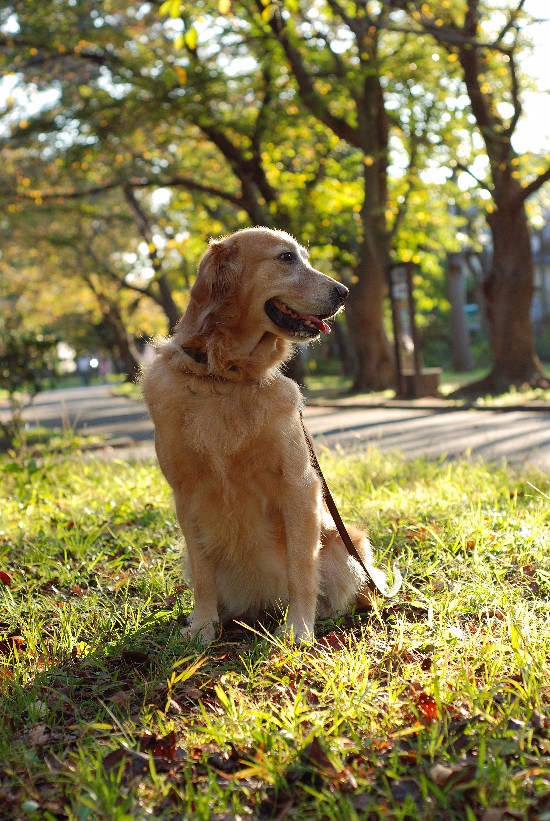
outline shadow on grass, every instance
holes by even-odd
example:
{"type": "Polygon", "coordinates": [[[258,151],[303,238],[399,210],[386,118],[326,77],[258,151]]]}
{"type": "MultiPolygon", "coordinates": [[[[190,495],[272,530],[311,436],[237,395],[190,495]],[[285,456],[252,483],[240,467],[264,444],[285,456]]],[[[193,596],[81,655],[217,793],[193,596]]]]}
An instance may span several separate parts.
{"type": "MultiPolygon", "coordinates": [[[[464,803],[481,819],[488,808],[479,797],[491,793],[491,765],[517,774],[550,744],[547,718],[533,709],[523,722],[513,715],[514,699],[521,698],[521,675],[506,683],[491,698],[502,707],[499,720],[443,704],[413,681],[403,680],[401,687],[410,708],[401,728],[385,737],[357,735],[349,721],[341,723],[336,754],[335,740],[321,723],[311,723],[304,739],[288,739],[287,757],[279,768],[265,765],[270,756],[269,739],[258,743],[249,727],[235,733],[238,718],[228,694],[231,680],[246,695],[249,682],[275,657],[280,656],[281,680],[263,679],[262,686],[273,684],[273,710],[281,698],[292,699],[303,693],[309,710],[324,712],[315,685],[315,665],[337,653],[351,653],[373,617],[391,626],[400,620],[422,624],[428,621],[428,610],[413,602],[390,603],[375,615],[359,614],[319,625],[320,638],[309,650],[285,652],[285,646],[268,635],[276,622],[270,619],[248,625],[232,622],[225,625],[218,641],[206,648],[180,637],[186,616],[157,613],[155,619],[115,642],[106,633],[92,648],[76,647],[73,655],[38,672],[31,682],[13,683],[11,705],[2,704],[3,745],[10,755],[0,755],[0,817],[54,819],[135,817],[143,791],[158,789],[151,805],[155,818],[234,818],[233,802],[240,801],[255,818],[317,818],[319,796],[330,795],[334,817],[379,817],[379,813],[402,818],[464,818],[464,803]],[[216,806],[226,805],[226,813],[207,814],[215,795],[216,806]],[[96,807],[86,816],[85,807],[96,807]]],[[[411,660],[424,672],[436,671],[431,654],[413,649],[389,651],[371,671],[382,688],[401,678],[411,660]]],[[[550,791],[533,797],[533,812],[544,813],[550,809],[550,791]]],[[[523,817],[503,807],[493,819],[523,817]]]]}

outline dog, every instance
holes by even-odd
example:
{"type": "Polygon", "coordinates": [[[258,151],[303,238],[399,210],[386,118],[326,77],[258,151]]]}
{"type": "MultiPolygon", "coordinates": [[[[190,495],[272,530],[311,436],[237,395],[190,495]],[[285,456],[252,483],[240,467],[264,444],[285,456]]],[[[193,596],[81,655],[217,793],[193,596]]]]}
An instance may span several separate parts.
{"type": "MultiPolygon", "coordinates": [[[[307,251],[286,232],[255,226],[211,242],[199,265],[186,312],[170,337],[159,343],[157,355],[142,377],[142,391],[155,427],[155,446],[160,467],[173,492],[177,517],[186,543],[188,567],[195,602],[186,633],[207,643],[215,639],[220,621],[236,617],[256,617],[279,606],[288,608],[279,632],[300,643],[313,640],[315,618],[336,617],[371,602],[366,577],[358,562],[349,556],[323,505],[320,479],[312,465],[301,422],[302,395],[296,383],[282,374],[281,365],[294,353],[294,343],[311,341],[330,331],[328,321],[342,309],[349,289],[311,266],[307,251]]],[[[373,565],[371,547],[367,536],[353,527],[349,533],[377,588],[386,595],[394,595],[400,585],[400,576],[388,591],[384,572],[373,565]]]]}

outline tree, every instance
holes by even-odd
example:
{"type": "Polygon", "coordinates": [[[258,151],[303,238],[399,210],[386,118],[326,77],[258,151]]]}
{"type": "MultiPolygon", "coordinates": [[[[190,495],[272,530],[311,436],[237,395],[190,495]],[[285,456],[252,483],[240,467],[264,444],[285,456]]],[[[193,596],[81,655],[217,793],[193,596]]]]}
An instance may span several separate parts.
{"type": "Polygon", "coordinates": [[[543,379],[543,369],[535,350],[534,335],[530,313],[534,273],[526,201],[550,179],[550,165],[547,158],[529,164],[529,170],[514,148],[514,135],[522,113],[521,91],[522,83],[518,62],[524,39],[524,29],[528,19],[523,10],[526,0],[518,0],[513,7],[475,0],[457,0],[452,3],[424,3],[408,2],[404,4],[414,20],[453,56],[461,67],[464,87],[469,98],[472,115],[485,148],[488,162],[486,177],[479,180],[467,165],[460,164],[479,184],[490,198],[487,208],[487,219],[492,238],[492,264],[484,286],[494,362],[489,376],[467,388],[471,393],[500,392],[512,385],[527,383],[536,384],[543,379]]]}
{"type": "Polygon", "coordinates": [[[300,100],[313,116],[349,147],[356,157],[356,178],[361,188],[356,212],[358,237],[347,309],[348,322],[357,360],[356,389],[371,390],[389,387],[394,381],[393,353],[385,336],[384,305],[387,292],[387,269],[403,228],[411,194],[417,187],[421,170],[429,159],[440,132],[437,115],[442,105],[444,88],[450,83],[442,83],[435,64],[425,57],[425,41],[410,38],[395,25],[393,4],[375,3],[343,3],[333,0],[312,5],[292,0],[266,8],[260,0],[254,4],[243,2],[245,10],[267,24],[283,52],[300,100]],[[393,197],[390,167],[397,157],[408,158],[400,181],[401,193],[399,199],[393,197]],[[422,69],[407,81],[409,66],[422,69]]]}
{"type": "MultiPolygon", "coordinates": [[[[263,133],[273,116],[269,111],[271,74],[266,68],[258,85],[258,106],[249,106],[247,116],[237,109],[250,86],[248,75],[232,78],[232,105],[228,107],[228,87],[217,63],[221,53],[201,61],[193,49],[175,59],[171,42],[155,14],[149,14],[147,27],[142,14],[137,27],[132,6],[117,3],[117,18],[103,17],[104,4],[90,2],[68,12],[60,42],[48,40],[43,29],[36,28],[32,9],[17,8],[18,37],[5,36],[7,64],[20,71],[31,89],[34,83],[56,89],[56,96],[44,111],[12,128],[11,143],[27,147],[27,155],[16,169],[16,185],[7,183],[3,194],[36,203],[97,197],[118,187],[123,191],[126,205],[146,246],[154,274],[142,288],[162,305],[172,327],[181,312],[174,302],[164,269],[166,257],[154,238],[159,231],[159,220],[153,218],[142,193],[157,188],[170,189],[177,208],[183,203],[187,223],[197,224],[197,205],[206,212],[211,230],[217,222],[222,229],[243,227],[245,214],[254,222],[292,228],[286,210],[267,178],[262,141],[263,133]],[[29,172],[27,159],[30,152],[44,156],[43,143],[49,145],[48,162],[29,172]],[[100,20],[117,31],[111,42],[106,40],[102,26],[93,27],[100,20]],[[139,31],[140,59],[136,61],[135,48],[139,31]],[[37,64],[41,67],[40,77],[36,78],[37,64]],[[158,53],[165,55],[159,66],[158,53]]],[[[60,11],[57,3],[41,4],[40,15],[56,24],[60,11]]],[[[201,239],[209,233],[202,222],[201,239]]]]}
{"type": "Polygon", "coordinates": [[[107,219],[101,219],[100,214],[90,203],[75,205],[45,203],[31,208],[25,203],[12,203],[10,213],[4,216],[2,225],[5,241],[0,261],[0,299],[19,315],[22,330],[34,333],[53,333],[81,353],[100,349],[104,355],[111,353],[115,362],[130,379],[139,371],[139,356],[135,344],[135,336],[151,336],[163,327],[159,322],[159,313],[150,306],[146,312],[140,303],[150,300],[146,291],[125,278],[133,266],[126,262],[119,250],[126,237],[128,225],[134,224],[128,217],[118,220],[111,213],[107,219]],[[91,334],[91,329],[100,325],[109,330],[110,350],[91,334]]]}
{"type": "MultiPolygon", "coordinates": [[[[445,200],[459,195],[450,169],[445,180],[434,181],[434,168],[448,162],[468,137],[467,111],[457,103],[451,117],[449,100],[458,97],[462,74],[455,50],[443,61],[439,46],[427,47],[433,32],[411,17],[415,4],[323,0],[313,5],[292,0],[277,5],[235,0],[232,5],[203,0],[199,10],[170,2],[173,18],[160,18],[157,7],[120,0],[77,0],[73,3],[34,2],[6,4],[0,12],[0,63],[17,75],[19,95],[47,93],[41,110],[29,110],[25,97],[18,113],[16,101],[5,111],[5,149],[15,158],[0,170],[5,208],[62,209],[70,221],[71,207],[83,213],[83,236],[74,242],[86,264],[88,290],[119,307],[118,318],[129,324],[134,305],[156,303],[171,328],[186,304],[177,292],[189,286],[207,237],[256,223],[285,228],[310,244],[319,265],[351,286],[347,317],[356,360],[356,387],[365,390],[390,385],[394,359],[385,334],[386,267],[393,257],[423,263],[425,305],[441,298],[445,254],[460,251],[455,229],[464,219],[448,213],[445,200]]],[[[456,11],[458,0],[445,0],[456,11]]]]}
{"type": "MultiPolygon", "coordinates": [[[[252,222],[285,228],[305,239],[309,236],[334,273],[348,279],[352,289],[348,317],[358,367],[357,386],[366,389],[388,386],[392,380],[393,361],[384,330],[385,269],[402,226],[411,188],[418,183],[418,169],[431,147],[426,135],[433,122],[433,99],[423,108],[423,94],[409,84],[392,85],[402,110],[410,101],[410,120],[399,124],[400,151],[411,156],[399,202],[389,200],[388,172],[390,127],[397,115],[387,116],[379,55],[378,31],[359,15],[349,19],[338,6],[323,8],[323,24],[309,46],[305,37],[309,12],[299,20],[295,44],[287,45],[283,29],[252,7],[237,21],[219,15],[217,6],[204,5],[212,24],[199,42],[187,36],[181,49],[174,49],[175,30],[152,13],[124,3],[111,3],[108,16],[103,4],[89,1],[64,10],[64,26],[58,26],[59,4],[41,3],[41,25],[37,28],[32,3],[16,8],[18,31],[4,42],[9,65],[22,73],[28,83],[57,89],[57,98],[43,113],[13,132],[12,140],[51,145],[56,162],[53,174],[33,175],[50,183],[31,183],[35,201],[100,195],[118,186],[148,248],[155,276],[145,286],[150,295],[163,290],[164,258],[154,239],[159,219],[152,220],[146,192],[162,186],[171,189],[170,213],[173,220],[180,208],[186,229],[197,226],[202,236],[220,223],[222,233],[252,222]],[[288,56],[298,55],[307,76],[289,77],[287,60],[282,60],[281,42],[288,56]],[[353,36],[353,49],[348,56],[318,48],[320,43],[336,44],[353,36]],[[52,41],[43,32],[55,29],[58,33],[52,41]],[[307,95],[308,77],[315,94],[307,95]]],[[[172,324],[170,293],[162,305],[172,324]]],[[[419,63],[423,60],[419,45],[410,43],[419,63]]],[[[18,183],[17,197],[29,196],[18,183]]]]}

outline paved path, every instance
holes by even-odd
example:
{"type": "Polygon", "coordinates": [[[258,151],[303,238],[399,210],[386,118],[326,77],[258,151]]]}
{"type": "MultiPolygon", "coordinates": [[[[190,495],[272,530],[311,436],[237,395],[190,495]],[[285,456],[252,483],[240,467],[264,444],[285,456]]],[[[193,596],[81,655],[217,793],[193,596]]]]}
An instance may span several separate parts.
{"type": "Polygon", "coordinates": [[[379,447],[382,451],[397,450],[407,458],[426,456],[431,458],[472,456],[493,462],[529,463],[550,471],[550,408],[546,411],[511,410],[507,411],[465,409],[443,409],[437,406],[385,407],[355,408],[336,412],[326,409],[312,407],[307,424],[314,435],[320,434],[329,448],[338,444],[345,449],[356,449],[371,445],[379,447]]]}
{"type": "MultiPolygon", "coordinates": [[[[397,450],[408,458],[424,455],[434,458],[472,456],[491,461],[526,462],[550,471],[550,407],[541,409],[479,410],[451,409],[443,403],[434,402],[398,403],[387,402],[382,405],[312,406],[306,410],[307,423],[312,434],[330,447],[338,445],[347,450],[375,446],[384,451],[397,450]]],[[[112,441],[113,446],[124,447],[119,454],[142,458],[152,455],[152,425],[141,402],[111,395],[107,385],[49,391],[40,394],[26,416],[29,422],[54,427],[69,425],[91,434],[101,434],[112,441]]]]}

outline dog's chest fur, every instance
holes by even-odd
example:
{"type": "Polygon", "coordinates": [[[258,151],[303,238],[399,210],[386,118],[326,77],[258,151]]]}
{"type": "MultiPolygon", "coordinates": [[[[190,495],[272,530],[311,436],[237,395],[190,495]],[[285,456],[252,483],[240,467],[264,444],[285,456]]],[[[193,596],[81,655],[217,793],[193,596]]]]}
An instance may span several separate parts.
{"type": "Polygon", "coordinates": [[[230,562],[236,558],[235,553],[245,553],[277,555],[284,552],[283,509],[297,483],[306,492],[316,496],[316,485],[309,482],[311,470],[299,420],[301,396],[295,383],[279,374],[264,383],[235,384],[193,377],[172,372],[170,379],[165,364],[160,375],[144,383],[144,389],[156,430],[156,445],[160,466],[184,509],[177,512],[198,529],[204,550],[218,553],[230,562]]]}

